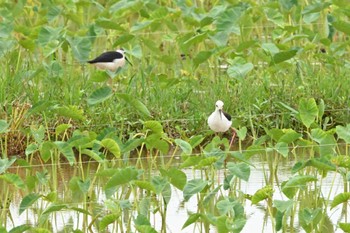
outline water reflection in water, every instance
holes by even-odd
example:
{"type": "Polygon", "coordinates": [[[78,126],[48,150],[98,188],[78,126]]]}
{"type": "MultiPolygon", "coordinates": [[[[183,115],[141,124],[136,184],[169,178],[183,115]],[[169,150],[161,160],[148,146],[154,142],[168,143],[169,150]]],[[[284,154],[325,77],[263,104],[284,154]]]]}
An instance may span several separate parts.
{"type": "MultiPolygon", "coordinates": [[[[185,233],[200,232],[200,228],[193,224],[182,230],[181,228],[188,218],[188,212],[197,213],[197,199],[195,195],[187,202],[183,203],[183,193],[172,187],[172,195],[168,206],[166,218],[167,232],[170,233],[184,232],[185,233]]],[[[245,226],[241,232],[245,233],[258,232],[268,233],[273,232],[272,224],[263,204],[259,205],[251,205],[251,202],[247,200],[244,207],[247,218],[245,226]]],[[[251,167],[251,172],[249,182],[241,181],[240,191],[244,193],[253,195],[259,189],[266,185],[265,179],[265,175],[268,170],[266,163],[259,158],[252,158],[252,162],[256,168],[251,167]]],[[[7,228],[10,229],[13,227],[12,220],[16,226],[29,222],[32,224],[36,223],[38,217],[30,210],[26,211],[20,215],[18,214],[19,210],[19,205],[22,199],[22,193],[14,193],[10,207],[10,213],[13,220],[8,219],[7,228]]],[[[69,224],[73,224],[72,229],[85,229],[83,225],[83,215],[73,211],[65,210],[57,212],[54,216],[53,229],[57,229],[56,233],[69,224]]],[[[321,188],[323,196],[332,200],[335,195],[343,192],[343,182],[341,177],[335,173],[330,173],[323,179],[321,188]]],[[[59,191],[60,190],[65,190],[71,177],[76,175],[75,167],[63,166],[60,173],[62,175],[58,187],[59,199],[65,200],[64,194],[59,191]]],[[[277,173],[278,183],[287,180],[291,175],[291,168],[295,162],[285,160],[280,163],[277,173]]],[[[333,224],[339,222],[341,207],[331,210],[328,207],[328,213],[333,224]]],[[[95,192],[97,196],[96,202],[100,204],[102,209],[105,198],[101,185],[95,187],[95,192]]],[[[274,187],[274,192],[273,200],[288,200],[281,191],[275,180],[274,187]]],[[[155,229],[161,229],[161,218],[158,212],[151,217],[151,222],[155,229]]],[[[202,177],[201,171],[194,171],[190,169],[185,170],[188,180],[202,177]]],[[[218,171],[216,184],[222,184],[224,180],[224,170],[218,171]]],[[[96,173],[96,168],[90,167],[90,172],[92,176],[96,173]]],[[[216,232],[216,229],[212,226],[210,232],[216,232]]],[[[91,221],[90,215],[87,222],[91,221]]],[[[339,230],[334,232],[343,232],[339,230]]],[[[303,230],[295,226],[302,231],[303,230]]]]}

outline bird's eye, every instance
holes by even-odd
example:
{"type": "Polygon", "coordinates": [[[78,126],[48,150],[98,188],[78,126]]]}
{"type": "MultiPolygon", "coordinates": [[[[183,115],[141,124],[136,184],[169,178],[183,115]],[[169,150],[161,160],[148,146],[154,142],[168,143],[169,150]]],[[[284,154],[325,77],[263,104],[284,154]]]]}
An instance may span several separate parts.
{"type": "Polygon", "coordinates": [[[218,105],[215,106],[218,107],[218,105]]]}

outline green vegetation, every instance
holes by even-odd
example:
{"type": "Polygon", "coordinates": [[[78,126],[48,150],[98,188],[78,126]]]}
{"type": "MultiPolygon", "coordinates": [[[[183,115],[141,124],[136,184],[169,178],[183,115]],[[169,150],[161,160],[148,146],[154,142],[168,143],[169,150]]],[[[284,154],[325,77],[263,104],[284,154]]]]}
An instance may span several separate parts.
{"type": "Polygon", "coordinates": [[[196,213],[189,213],[183,228],[194,226],[199,232],[207,232],[214,227],[219,233],[240,232],[249,221],[245,213],[245,204],[263,206],[275,232],[298,232],[301,228],[307,232],[334,232],[337,228],[349,233],[348,213],[350,170],[349,156],[350,132],[350,83],[348,79],[349,62],[350,8],[347,0],[307,1],[302,0],[256,1],[155,1],[151,0],[91,1],[50,1],[21,0],[0,2],[0,167],[1,205],[0,214],[1,232],[48,232],[61,230],[65,232],[132,232],[166,232],[167,209],[174,188],[182,193],[184,202],[196,199],[199,204],[196,213]],[[237,150],[230,149],[225,135],[214,136],[205,122],[217,99],[223,100],[226,109],[234,118],[233,126],[237,129],[237,150]],[[133,66],[128,65],[114,74],[97,70],[85,62],[102,52],[123,46],[133,66]],[[253,156],[258,157],[264,162],[265,185],[257,188],[256,193],[245,193],[240,189],[242,182],[249,182],[253,156]],[[280,181],[277,175],[280,162],[291,158],[295,163],[288,179],[280,181]],[[334,183],[326,193],[322,189],[323,179],[340,175],[343,180],[342,189],[332,196],[333,190],[340,185],[334,183]],[[55,216],[66,211],[76,214],[64,224],[64,229],[55,229],[55,216]],[[16,225],[9,210],[14,205],[19,215],[28,217],[30,222],[16,225]],[[158,229],[150,223],[151,214],[160,214],[161,222],[158,229]],[[332,222],[329,217],[336,208],[343,210],[338,222],[332,222]],[[75,173],[70,177],[64,177],[62,169],[67,162],[75,173]],[[200,177],[188,178],[186,168],[200,173],[200,177]],[[276,199],[274,194],[277,190],[284,194],[284,200],[276,199]],[[223,169],[225,180],[220,182],[216,176],[223,169]],[[16,192],[21,194],[20,203],[14,202],[16,192]],[[111,78],[114,86],[107,85],[111,78]]]}

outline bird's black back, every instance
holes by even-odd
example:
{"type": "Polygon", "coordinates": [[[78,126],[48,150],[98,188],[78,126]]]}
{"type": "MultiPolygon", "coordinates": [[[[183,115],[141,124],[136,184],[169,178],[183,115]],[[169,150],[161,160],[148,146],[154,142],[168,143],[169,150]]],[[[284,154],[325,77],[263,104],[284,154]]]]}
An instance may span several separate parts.
{"type": "Polygon", "coordinates": [[[224,116],[230,121],[231,121],[231,115],[230,115],[227,113],[223,111],[224,116]]]}
{"type": "Polygon", "coordinates": [[[96,58],[92,60],[88,61],[88,63],[92,63],[105,62],[113,62],[113,60],[117,59],[121,59],[123,58],[123,54],[116,51],[108,51],[104,53],[103,53],[99,56],[96,58]]]}

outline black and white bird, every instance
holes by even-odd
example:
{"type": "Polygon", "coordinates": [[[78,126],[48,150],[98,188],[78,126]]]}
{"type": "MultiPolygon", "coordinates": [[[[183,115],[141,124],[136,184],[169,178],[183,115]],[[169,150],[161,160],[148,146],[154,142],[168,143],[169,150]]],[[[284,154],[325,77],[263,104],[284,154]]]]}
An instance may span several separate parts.
{"type": "MultiPolygon", "coordinates": [[[[219,100],[218,100],[215,105],[215,110],[208,118],[208,124],[211,130],[212,130],[215,132],[225,132],[230,129],[231,125],[232,125],[231,116],[227,113],[223,111],[223,107],[224,105],[223,101],[219,100]]],[[[233,128],[233,136],[231,140],[230,145],[230,147],[232,143],[235,136],[235,131],[233,128]]]]}
{"type": "Polygon", "coordinates": [[[87,62],[94,65],[98,68],[104,70],[108,70],[113,72],[117,71],[117,69],[122,67],[124,66],[126,61],[131,64],[127,58],[126,59],[125,53],[123,49],[118,49],[115,51],[108,51],[103,53],[94,59],[87,62]]]}

